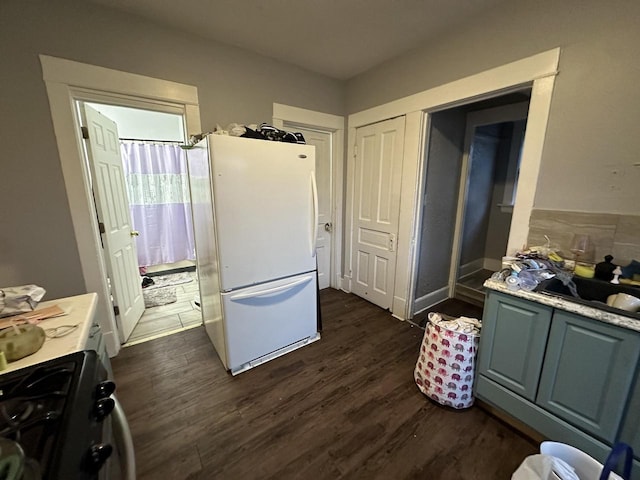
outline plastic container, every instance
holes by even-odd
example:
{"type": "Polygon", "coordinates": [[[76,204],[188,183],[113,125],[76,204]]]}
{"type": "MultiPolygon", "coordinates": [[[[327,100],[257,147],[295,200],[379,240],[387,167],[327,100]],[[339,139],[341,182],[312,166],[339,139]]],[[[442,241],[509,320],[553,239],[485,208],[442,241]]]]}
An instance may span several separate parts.
{"type": "MultiPolygon", "coordinates": [[[[584,452],[570,445],[558,442],[546,441],[541,443],[540,448],[540,453],[546,455],[550,455],[561,459],[574,468],[576,473],[580,479],[599,479],[604,466],[592,457],[584,452]]],[[[614,473],[610,473],[609,480],[623,480],[623,478],[614,473]]]]}

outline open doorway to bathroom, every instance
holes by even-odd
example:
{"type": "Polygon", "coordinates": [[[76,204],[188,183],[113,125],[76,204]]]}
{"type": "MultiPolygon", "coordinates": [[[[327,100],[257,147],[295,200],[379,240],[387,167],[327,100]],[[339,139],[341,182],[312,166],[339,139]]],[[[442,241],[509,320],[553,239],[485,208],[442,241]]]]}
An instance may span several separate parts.
{"type": "MultiPolygon", "coordinates": [[[[125,347],[203,324],[199,305],[199,287],[197,273],[188,175],[185,152],[179,146],[184,143],[184,127],[181,115],[122,106],[88,102],[78,102],[79,108],[89,107],[115,122],[118,131],[120,156],[123,167],[126,203],[129,212],[137,257],[137,269],[135,282],[139,282],[144,300],[144,311],[131,332],[125,340],[125,347]]],[[[115,280],[109,279],[112,286],[115,280]]]]}
{"type": "Polygon", "coordinates": [[[484,300],[483,282],[496,270],[500,269],[502,256],[506,253],[511,223],[511,216],[517,183],[520,154],[525,129],[530,93],[530,87],[517,92],[432,113],[428,127],[428,140],[425,146],[424,190],[414,297],[414,320],[419,323],[431,308],[453,300],[481,308],[484,300]]]}
{"type": "Polygon", "coordinates": [[[480,305],[484,302],[484,282],[495,272],[501,269],[501,260],[507,248],[527,118],[528,102],[521,102],[470,112],[467,116],[459,202],[450,275],[451,297],[480,305]]]}

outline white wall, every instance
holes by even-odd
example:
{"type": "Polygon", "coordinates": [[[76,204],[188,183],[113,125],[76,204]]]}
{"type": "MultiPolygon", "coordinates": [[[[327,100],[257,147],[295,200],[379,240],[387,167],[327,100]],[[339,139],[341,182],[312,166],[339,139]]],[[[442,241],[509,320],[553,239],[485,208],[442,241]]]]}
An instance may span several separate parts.
{"type": "Polygon", "coordinates": [[[637,114],[640,101],[638,47],[640,43],[640,2],[633,0],[613,0],[605,2],[598,0],[528,1],[504,2],[491,11],[478,15],[454,31],[440,36],[425,45],[350,80],[347,85],[347,109],[349,113],[357,112],[556,47],[561,47],[560,71],[555,84],[535,203],[535,208],[635,214],[640,203],[640,164],[638,157],[640,138],[637,134],[637,114]]]}
{"type": "Polygon", "coordinates": [[[0,204],[13,207],[0,209],[0,286],[36,283],[47,289],[47,299],[83,293],[85,286],[44,83],[38,54],[43,54],[196,86],[198,90],[202,129],[211,130],[217,124],[270,122],[275,102],[339,115],[343,115],[344,99],[343,83],[275,60],[169,29],[137,17],[110,10],[82,0],[0,0],[0,100],[2,104],[0,122],[0,141],[4,148],[0,161],[0,204]]]}

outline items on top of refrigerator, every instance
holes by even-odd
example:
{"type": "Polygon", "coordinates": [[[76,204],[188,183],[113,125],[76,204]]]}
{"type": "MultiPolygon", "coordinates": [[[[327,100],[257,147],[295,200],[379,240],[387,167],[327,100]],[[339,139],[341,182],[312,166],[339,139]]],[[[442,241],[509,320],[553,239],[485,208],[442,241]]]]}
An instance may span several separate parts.
{"type": "Polygon", "coordinates": [[[259,126],[256,124],[243,125],[243,124],[232,123],[223,128],[218,124],[213,131],[191,135],[189,141],[180,147],[187,150],[192,148],[205,137],[210,134],[240,137],[299,144],[306,144],[306,140],[301,132],[289,132],[267,124],[263,122],[259,126]]]}
{"type": "Polygon", "coordinates": [[[242,125],[244,124],[231,123],[223,129],[219,124],[212,133],[220,135],[225,135],[266,140],[283,142],[288,143],[307,144],[301,132],[289,132],[263,122],[259,125],[255,124],[242,125]]]}

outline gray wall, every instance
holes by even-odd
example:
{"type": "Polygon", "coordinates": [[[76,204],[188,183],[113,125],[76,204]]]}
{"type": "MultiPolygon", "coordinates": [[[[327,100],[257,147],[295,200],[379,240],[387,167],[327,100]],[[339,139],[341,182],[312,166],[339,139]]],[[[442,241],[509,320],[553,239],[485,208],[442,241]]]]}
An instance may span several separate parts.
{"type": "MultiPolygon", "coordinates": [[[[526,120],[515,122],[508,122],[505,126],[503,133],[507,135],[507,139],[501,143],[501,149],[499,153],[495,176],[494,188],[492,194],[492,207],[490,215],[484,257],[490,259],[500,260],[505,253],[510,230],[512,215],[511,211],[503,211],[498,205],[503,202],[507,172],[510,160],[511,149],[516,148],[518,152],[521,144],[518,138],[516,147],[512,147],[514,127],[520,133],[526,124],[526,120]]],[[[515,157],[512,161],[516,161],[515,157]]]]}
{"type": "Polygon", "coordinates": [[[426,175],[425,196],[419,246],[419,261],[415,297],[419,298],[446,286],[448,283],[459,189],[459,182],[466,121],[466,112],[462,109],[453,109],[434,114],[431,119],[426,175]]]}
{"type": "Polygon", "coordinates": [[[640,137],[637,133],[637,118],[640,95],[637,80],[640,76],[640,63],[638,59],[640,4],[637,0],[613,0],[605,2],[598,0],[529,0],[502,3],[498,8],[483,14],[411,52],[390,61],[349,81],[347,87],[347,111],[353,113],[556,47],[561,47],[560,70],[554,91],[535,204],[536,208],[636,214],[640,198],[640,167],[636,166],[640,149],[640,137]]]}
{"type": "Polygon", "coordinates": [[[495,124],[476,128],[473,142],[472,153],[469,164],[468,185],[466,196],[460,260],[459,266],[484,258],[491,210],[496,205],[492,203],[492,197],[498,152],[500,145],[500,137],[501,125],[495,124]]]}
{"type": "Polygon", "coordinates": [[[84,285],[54,133],[38,55],[44,54],[193,85],[198,88],[203,130],[212,129],[217,124],[270,122],[272,115],[272,103],[276,102],[341,115],[345,104],[343,83],[288,65],[234,48],[217,44],[82,1],[66,0],[1,0],[0,5],[0,94],[1,103],[0,138],[3,147],[0,176],[0,287],[34,282],[48,289],[47,298],[83,293],[84,285]]]}

